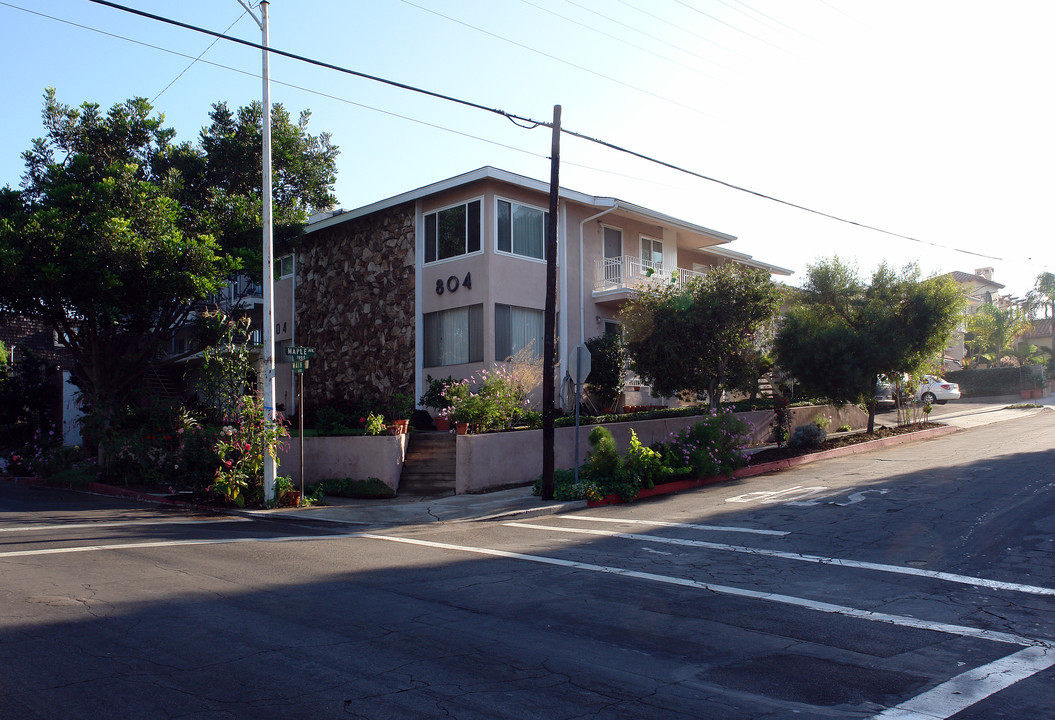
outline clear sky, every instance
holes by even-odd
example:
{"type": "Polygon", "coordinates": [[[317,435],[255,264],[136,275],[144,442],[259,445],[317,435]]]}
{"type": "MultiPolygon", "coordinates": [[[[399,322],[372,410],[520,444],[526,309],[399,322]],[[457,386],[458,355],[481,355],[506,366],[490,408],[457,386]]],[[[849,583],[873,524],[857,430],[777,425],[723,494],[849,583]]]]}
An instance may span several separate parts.
{"type": "MultiPolygon", "coordinates": [[[[1050,214],[1055,194],[1055,101],[1051,100],[1055,4],[1045,0],[926,0],[297,0],[275,0],[270,5],[272,47],[544,121],[560,103],[565,127],[776,198],[920,240],[915,242],[830,220],[666,169],[574,138],[562,140],[561,185],[590,194],[616,197],[739,237],[730,247],[795,271],[794,284],[811,261],[836,254],[869,272],[883,259],[895,265],[917,260],[926,273],[994,267],[994,279],[1021,297],[1041,270],[1055,271],[1050,214]]],[[[62,102],[75,105],[87,100],[107,107],[135,95],[151,99],[181,139],[194,139],[214,101],[243,105],[260,98],[260,52],[220,40],[202,59],[182,73],[214,39],[83,0],[0,0],[0,50],[4,63],[4,109],[0,117],[0,184],[18,185],[23,170],[20,154],[41,131],[43,88],[54,85],[62,102]]],[[[311,132],[329,132],[341,150],[336,190],[341,206],[351,209],[488,164],[542,180],[549,178],[549,130],[519,128],[501,117],[285,59],[272,59],[272,98],[294,112],[311,108],[311,132]]],[[[221,32],[259,42],[259,29],[236,0],[126,1],[122,4],[221,32]]]]}

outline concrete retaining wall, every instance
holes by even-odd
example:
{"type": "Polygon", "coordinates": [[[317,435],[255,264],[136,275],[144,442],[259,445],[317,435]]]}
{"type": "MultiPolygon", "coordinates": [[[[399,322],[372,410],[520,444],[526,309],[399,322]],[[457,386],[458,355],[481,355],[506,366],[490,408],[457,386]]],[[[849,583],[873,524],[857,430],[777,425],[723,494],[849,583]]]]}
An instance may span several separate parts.
{"type": "MultiPolygon", "coordinates": [[[[483,492],[493,488],[534,482],[542,472],[542,430],[526,430],[514,432],[457,436],[456,490],[458,494],[483,492]]],[[[305,483],[309,484],[328,478],[378,478],[397,491],[408,439],[404,436],[305,437],[305,483]]],[[[633,429],[644,446],[667,440],[671,435],[698,421],[699,417],[681,417],[607,424],[621,453],[629,447],[630,433],[633,429]]],[[[819,406],[792,408],[793,426],[805,424],[822,415],[830,418],[829,432],[846,423],[856,430],[865,427],[868,415],[858,407],[848,405],[843,407],[819,406]]],[[[554,454],[556,468],[572,468],[575,464],[575,428],[556,428],[554,454]]],[[[738,414],[750,425],[752,446],[770,442],[773,411],[765,410],[738,414]]],[[[299,481],[299,440],[293,437],[287,450],[280,454],[280,474],[290,476],[299,481]]],[[[594,425],[579,427],[579,464],[583,461],[590,447],[587,438],[594,425]]]]}
{"type": "MultiPolygon", "coordinates": [[[[364,479],[374,476],[397,491],[407,445],[408,435],[383,436],[344,436],[304,438],[305,453],[304,482],[309,485],[323,479],[342,478],[364,479]]],[[[279,453],[279,474],[289,476],[299,483],[300,438],[290,438],[287,450],[279,453]]]]}

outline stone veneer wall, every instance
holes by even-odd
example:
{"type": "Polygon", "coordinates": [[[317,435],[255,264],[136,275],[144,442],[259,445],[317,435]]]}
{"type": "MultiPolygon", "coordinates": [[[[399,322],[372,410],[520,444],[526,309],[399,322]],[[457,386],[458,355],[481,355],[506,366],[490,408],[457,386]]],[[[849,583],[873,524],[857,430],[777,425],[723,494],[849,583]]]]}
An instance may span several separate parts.
{"type": "Polygon", "coordinates": [[[303,236],[297,255],[295,344],[318,348],[304,377],[306,406],[316,411],[329,403],[359,402],[368,397],[385,404],[393,393],[415,393],[415,205],[406,203],[303,236]]]}

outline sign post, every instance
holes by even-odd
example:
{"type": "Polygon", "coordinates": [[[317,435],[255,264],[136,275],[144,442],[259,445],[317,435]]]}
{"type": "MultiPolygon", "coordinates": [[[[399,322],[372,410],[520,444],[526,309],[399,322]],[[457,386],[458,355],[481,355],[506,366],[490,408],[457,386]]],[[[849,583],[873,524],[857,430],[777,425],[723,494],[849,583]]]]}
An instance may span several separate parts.
{"type": "Polygon", "coordinates": [[[591,370],[592,358],[590,351],[585,344],[581,343],[572,350],[569,360],[569,374],[575,386],[575,432],[574,455],[574,480],[577,485],[579,481],[579,452],[580,404],[582,387],[591,370]]]}
{"type": "Polygon", "coordinates": [[[312,347],[300,346],[290,346],[285,349],[287,357],[292,359],[293,372],[298,376],[298,407],[297,411],[299,430],[299,463],[300,495],[302,502],[305,498],[304,489],[304,397],[303,384],[304,372],[308,369],[309,359],[315,355],[316,349],[312,347]]]}

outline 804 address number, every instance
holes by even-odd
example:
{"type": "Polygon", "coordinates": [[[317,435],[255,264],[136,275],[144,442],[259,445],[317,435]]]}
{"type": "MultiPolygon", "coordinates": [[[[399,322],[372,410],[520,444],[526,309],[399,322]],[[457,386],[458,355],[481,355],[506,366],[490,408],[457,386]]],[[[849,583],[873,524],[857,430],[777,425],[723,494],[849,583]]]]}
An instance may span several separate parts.
{"type": "Polygon", "coordinates": [[[452,293],[457,291],[460,286],[471,290],[472,284],[471,272],[467,272],[462,280],[453,275],[448,277],[445,283],[442,279],[437,279],[435,288],[436,294],[441,295],[446,291],[452,293]]]}

